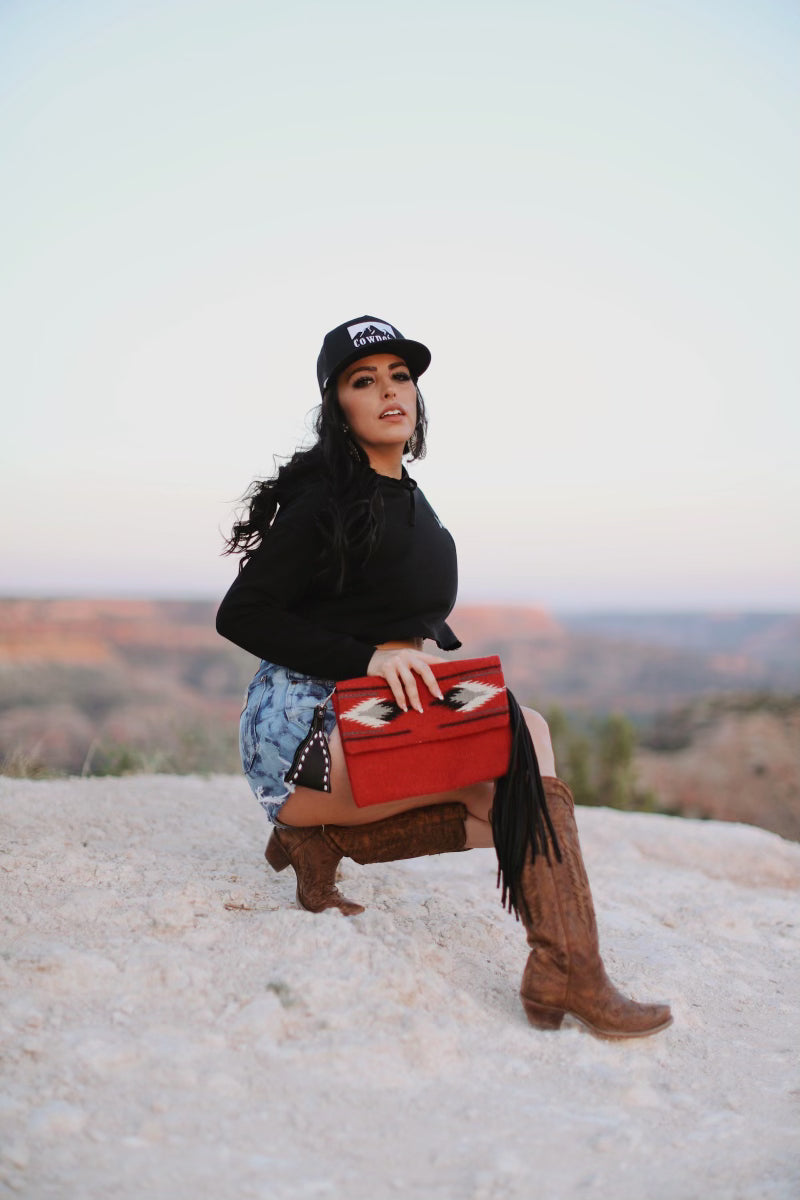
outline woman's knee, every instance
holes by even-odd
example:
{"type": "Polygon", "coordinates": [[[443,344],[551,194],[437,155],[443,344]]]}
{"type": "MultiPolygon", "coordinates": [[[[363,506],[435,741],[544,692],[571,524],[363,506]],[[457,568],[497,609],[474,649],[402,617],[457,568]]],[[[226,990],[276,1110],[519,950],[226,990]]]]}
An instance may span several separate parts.
{"type": "Polygon", "coordinates": [[[533,738],[538,738],[543,742],[550,743],[550,735],[549,726],[546,720],[538,711],[526,707],[522,709],[527,724],[533,738]]]}
{"type": "Polygon", "coordinates": [[[555,774],[555,769],[553,747],[548,723],[542,715],[533,709],[523,708],[524,717],[533,741],[542,774],[555,774]]]}

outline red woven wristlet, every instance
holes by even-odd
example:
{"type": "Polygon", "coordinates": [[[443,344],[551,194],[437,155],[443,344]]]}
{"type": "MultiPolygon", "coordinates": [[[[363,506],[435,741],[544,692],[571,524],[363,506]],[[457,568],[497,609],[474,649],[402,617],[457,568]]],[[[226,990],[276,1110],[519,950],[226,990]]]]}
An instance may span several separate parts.
{"type": "Polygon", "coordinates": [[[400,710],[387,683],[376,676],[366,676],[337,683],[333,701],[355,802],[360,808],[412,796],[426,795],[500,777],[507,769],[511,747],[508,700],[499,657],[495,656],[431,665],[444,697],[443,702],[432,697],[422,681],[419,686],[424,712],[400,710]]]}

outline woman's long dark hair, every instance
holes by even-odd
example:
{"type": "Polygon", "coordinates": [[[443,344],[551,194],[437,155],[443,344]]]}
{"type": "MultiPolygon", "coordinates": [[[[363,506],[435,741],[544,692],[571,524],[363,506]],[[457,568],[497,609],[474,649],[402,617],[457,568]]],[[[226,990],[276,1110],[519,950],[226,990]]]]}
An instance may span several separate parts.
{"type": "MultiPolygon", "coordinates": [[[[351,571],[364,565],[378,544],[383,530],[383,508],[378,475],[370,469],[367,455],[350,434],[339,403],[336,382],[332,381],[325,390],[314,424],[316,441],[310,448],[296,451],[271,479],[255,481],[241,499],[245,507],[243,516],[234,523],[230,537],[226,539],[224,554],[241,554],[240,570],[259,547],[280,506],[289,496],[322,478],[328,490],[327,502],[322,504],[317,518],[326,551],[319,576],[338,594],[342,591],[351,571]]],[[[414,461],[423,458],[426,452],[427,417],[422,395],[417,387],[417,418],[414,431],[404,450],[414,461]]]]}

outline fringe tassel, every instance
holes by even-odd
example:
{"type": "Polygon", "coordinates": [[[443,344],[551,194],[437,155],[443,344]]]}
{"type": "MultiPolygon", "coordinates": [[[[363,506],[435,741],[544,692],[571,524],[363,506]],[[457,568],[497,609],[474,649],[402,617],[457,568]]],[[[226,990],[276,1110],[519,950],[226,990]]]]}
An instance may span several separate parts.
{"type": "Polygon", "coordinates": [[[561,862],[561,852],[548,810],[541,776],[532,739],[520,707],[512,693],[507,690],[512,738],[511,752],[507,772],[497,781],[492,810],[492,829],[498,864],[497,886],[502,888],[501,899],[503,907],[520,919],[520,906],[527,920],[531,920],[520,885],[522,871],[527,862],[532,862],[537,854],[543,854],[549,863],[551,846],[557,860],[561,862]]]}

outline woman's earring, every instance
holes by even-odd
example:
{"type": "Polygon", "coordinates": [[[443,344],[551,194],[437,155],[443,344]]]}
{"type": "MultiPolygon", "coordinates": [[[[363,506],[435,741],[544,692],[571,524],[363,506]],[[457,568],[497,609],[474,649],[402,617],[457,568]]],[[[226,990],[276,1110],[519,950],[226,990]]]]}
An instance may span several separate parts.
{"type": "Polygon", "coordinates": [[[356,462],[361,462],[361,455],[359,449],[351,435],[350,428],[346,422],[342,422],[341,428],[347,443],[347,448],[350,455],[356,462]]]}
{"type": "Polygon", "coordinates": [[[416,385],[417,419],[413,433],[406,443],[404,447],[403,453],[411,455],[412,459],[416,458],[424,444],[422,440],[423,432],[423,428],[419,418],[421,397],[419,387],[416,385]]]}

